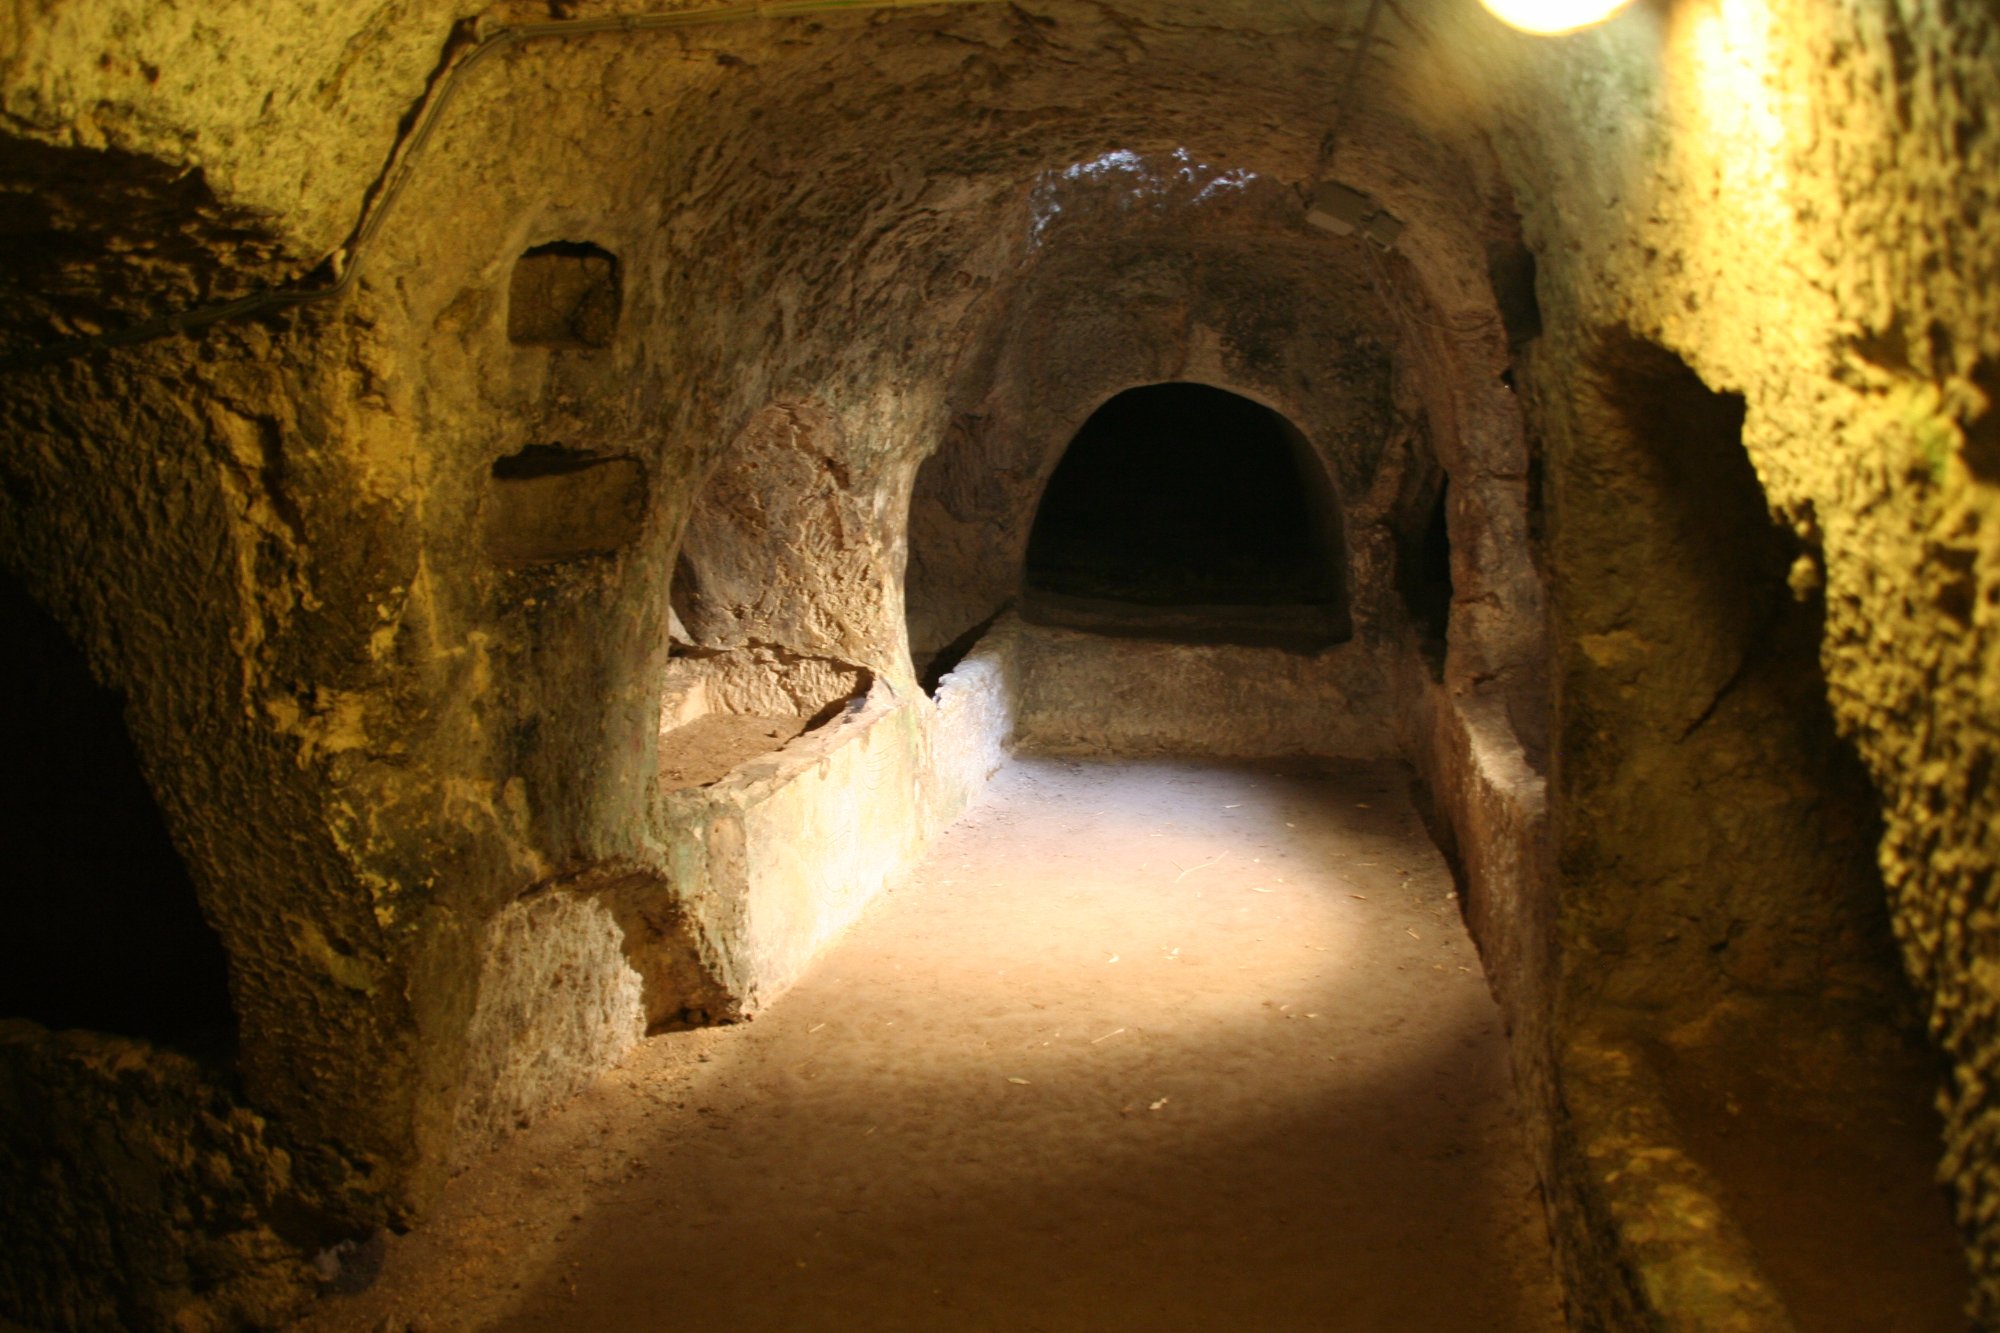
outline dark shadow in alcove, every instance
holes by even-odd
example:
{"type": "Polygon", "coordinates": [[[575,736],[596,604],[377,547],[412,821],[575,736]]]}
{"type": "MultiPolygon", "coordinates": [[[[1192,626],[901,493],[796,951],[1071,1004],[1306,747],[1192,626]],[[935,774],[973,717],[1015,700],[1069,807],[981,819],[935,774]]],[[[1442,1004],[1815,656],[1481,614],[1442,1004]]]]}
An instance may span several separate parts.
{"type": "Polygon", "coordinates": [[[171,840],[124,725],[122,699],[95,683],[81,654],[56,622],[11,578],[0,579],[0,791],[0,846],[6,850],[5,877],[0,879],[0,1016],[24,1017],[55,1029],[81,1028],[155,1040],[223,1065],[234,1059],[235,1029],[224,947],[199,910],[194,886],[171,840]]]}
{"type": "MultiPolygon", "coordinates": [[[[1628,776],[1645,813],[1597,850],[1634,864],[1676,867],[1633,905],[1624,948],[1601,960],[1600,976],[1616,978],[1624,1013],[1601,1020],[1637,1031],[1684,1149],[1714,1176],[1738,1224],[1801,1327],[1956,1328],[1966,1286],[1963,1261],[1935,1175],[1941,1129],[1931,1102],[1944,1070],[1926,1041],[1895,948],[1878,860],[1879,798],[1851,745],[1837,733],[1819,654],[1826,611],[1815,582],[1793,577],[1820,556],[1774,517],[1743,439],[1745,400],[1711,388],[1673,352],[1624,335],[1601,351],[1614,438],[1630,442],[1625,457],[1608,448],[1588,502],[1604,526],[1597,597],[1651,607],[1637,631],[1657,641],[1653,666],[1625,687],[1652,722],[1620,729],[1628,776]],[[1674,946],[1706,939],[1709,967],[1674,946]]],[[[1577,736],[1568,764],[1593,764],[1593,742],[1577,736]]]]}
{"type": "Polygon", "coordinates": [[[992,626],[1013,604],[1010,600],[999,609],[964,632],[918,666],[919,682],[927,695],[935,697],[945,676],[951,673],[972,651],[992,626]]]}
{"type": "Polygon", "coordinates": [[[1103,404],[1078,431],[1043,492],[1026,553],[1022,610],[1027,619],[1106,631],[1156,634],[1201,641],[1266,642],[1309,648],[1344,641],[1350,634],[1339,511],[1325,469],[1304,437],[1279,414],[1237,395],[1199,383],[1163,383],[1127,390],[1103,404]]]}
{"type": "Polygon", "coordinates": [[[1449,482],[1441,479],[1423,528],[1404,534],[1398,544],[1398,588],[1417,634],[1419,649],[1433,678],[1441,678],[1445,661],[1451,604],[1454,592],[1449,535],[1449,482]]]}
{"type": "Polygon", "coordinates": [[[615,337],[622,301],[620,266],[615,254],[588,242],[558,241],[531,248],[517,260],[509,285],[508,332],[514,344],[563,348],[601,348],[609,346],[615,337]]]}

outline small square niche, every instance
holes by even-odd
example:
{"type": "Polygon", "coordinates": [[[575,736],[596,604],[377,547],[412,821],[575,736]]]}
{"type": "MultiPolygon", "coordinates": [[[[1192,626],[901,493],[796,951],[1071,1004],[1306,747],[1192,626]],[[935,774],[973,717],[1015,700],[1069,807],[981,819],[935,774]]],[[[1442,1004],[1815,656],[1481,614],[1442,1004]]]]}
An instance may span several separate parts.
{"type": "Polygon", "coordinates": [[[585,242],[559,241],[528,249],[517,262],[512,273],[509,297],[508,331],[511,342],[525,345],[602,348],[609,345],[615,333],[621,305],[619,260],[601,247],[585,242]]]}

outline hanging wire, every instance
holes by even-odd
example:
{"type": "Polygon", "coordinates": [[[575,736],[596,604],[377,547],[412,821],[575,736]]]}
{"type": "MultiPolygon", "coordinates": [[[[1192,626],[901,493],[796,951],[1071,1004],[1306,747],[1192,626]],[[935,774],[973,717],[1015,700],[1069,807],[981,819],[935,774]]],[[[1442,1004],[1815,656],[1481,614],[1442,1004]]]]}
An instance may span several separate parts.
{"type": "MultiPolygon", "coordinates": [[[[1340,150],[1340,136],[1354,102],[1354,89],[1358,84],[1384,8],[1396,9],[1396,17],[1416,31],[1401,7],[1384,0],[1368,0],[1368,13],[1363,19],[1340,91],[1340,100],[1334,104],[1334,119],[1320,140],[1320,163],[1315,177],[1325,181],[1340,150]]],[[[1476,314],[1447,323],[1423,317],[1396,287],[1396,280],[1374,245],[1365,238],[1359,243],[1368,269],[1368,282],[1383,304],[1410,322],[1454,336],[1472,336],[1493,327],[1498,320],[1489,314],[1476,314]]]]}
{"type": "Polygon", "coordinates": [[[1380,15],[1385,5],[1385,0],[1371,0],[1351,55],[1329,129],[1321,140],[1316,174],[1323,177],[1331,165],[1339,147],[1341,133],[1353,101],[1361,70],[1373,41],[1380,15]]]}
{"type": "MultiPolygon", "coordinates": [[[[1330,127],[1321,140],[1316,178],[1326,180],[1338,149],[1364,61],[1373,42],[1381,12],[1386,8],[1393,9],[1399,19],[1416,32],[1417,28],[1399,6],[1387,0],[1370,0],[1343,82],[1330,127]]],[[[1370,282],[1380,300],[1410,322],[1454,336],[1469,336],[1491,329],[1498,321],[1496,316],[1481,314],[1442,324],[1421,315],[1401,296],[1393,277],[1374,245],[1363,239],[1360,245],[1368,264],[1370,282]]]]}
{"type": "Polygon", "coordinates": [[[269,311],[288,309],[338,298],[355,283],[367,251],[415,173],[418,162],[467,75],[492,53],[525,42],[613,33],[637,33],[749,20],[793,18],[829,13],[941,7],[993,2],[997,0],[755,0],[741,3],[664,13],[614,16],[510,25],[489,25],[477,19],[457,26],[446,44],[446,54],[417,111],[362,203],[359,218],[347,241],[310,271],[331,265],[336,275],[330,283],[314,287],[279,287],[257,291],[228,302],[192,308],[103,333],[50,343],[0,359],[0,374],[41,367],[103,349],[134,345],[269,311]]]}

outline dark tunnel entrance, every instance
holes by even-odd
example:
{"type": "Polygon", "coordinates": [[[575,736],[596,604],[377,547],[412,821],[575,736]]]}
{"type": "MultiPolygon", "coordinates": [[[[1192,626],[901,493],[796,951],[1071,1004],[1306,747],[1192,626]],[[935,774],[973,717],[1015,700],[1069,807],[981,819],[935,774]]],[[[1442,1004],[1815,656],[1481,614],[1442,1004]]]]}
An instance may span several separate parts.
{"type": "Polygon", "coordinates": [[[1305,438],[1278,413],[1233,393],[1198,383],[1163,383],[1127,390],[1102,405],[1080,429],[1045,487],[1026,553],[1022,606],[1029,619],[1084,627],[1245,642],[1285,642],[1313,648],[1348,638],[1350,629],[1339,511],[1325,470],[1305,438]]]}
{"type": "Polygon", "coordinates": [[[28,1018],[53,1029],[80,1028],[152,1039],[221,1065],[233,1060],[235,1036],[225,951],[197,905],[195,889],[167,830],[126,729],[121,698],[94,682],[84,658],[61,627],[13,580],[0,575],[0,631],[8,647],[0,662],[0,781],[9,796],[0,806],[0,836],[10,855],[3,905],[9,925],[0,935],[0,1017],[28,1018]]]}

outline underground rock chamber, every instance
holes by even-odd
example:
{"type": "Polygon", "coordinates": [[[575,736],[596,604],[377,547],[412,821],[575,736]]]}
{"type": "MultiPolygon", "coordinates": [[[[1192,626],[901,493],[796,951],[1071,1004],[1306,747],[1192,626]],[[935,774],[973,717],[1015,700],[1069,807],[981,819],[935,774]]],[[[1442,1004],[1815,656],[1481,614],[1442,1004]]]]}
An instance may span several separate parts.
{"type": "MultiPolygon", "coordinates": [[[[408,5],[357,35],[339,23],[189,30],[110,7],[76,25],[62,3],[8,33],[1,232],[21,259],[0,326],[0,560],[81,645],[57,670],[91,700],[51,703],[19,779],[67,776],[18,806],[21,992],[0,1053],[0,1273],[36,1323],[275,1323],[310,1293],[321,1243],[421,1217],[447,1162],[540,1117],[630,1049],[631,1033],[767,1010],[1001,771],[1008,746],[1092,753],[1349,755],[1413,769],[1494,985],[1575,1328],[1952,1324],[1964,1277],[1928,1181],[1941,1156],[1927,1090],[1946,1086],[1945,1163],[1982,1325],[1995,1315],[1990,750],[1991,221],[1965,202],[1995,176],[1991,15],[1787,1],[1636,5],[1608,28],[1546,44],[1506,35],[1470,4],[1088,6],[1047,3],[749,18],[673,35],[605,22],[502,42],[408,5]],[[1162,467],[1160,447],[1076,493],[1094,411],[1173,383],[1219,386],[1290,424],[1260,463],[1162,467]],[[257,316],[54,364],[37,349],[269,283],[289,296],[257,316]],[[671,741],[684,727],[741,728],[743,744],[678,773],[671,741]],[[1361,200],[1366,235],[1316,231],[1308,198],[1361,200]],[[1236,512],[1170,579],[1179,538],[1236,512]],[[136,1248],[66,1247],[50,1220],[136,1248]],[[170,1084],[176,1123],[132,1110],[170,1084]],[[1144,502],[1171,537],[1119,529],[1144,502]],[[97,812],[150,845],[126,857],[97,812]]],[[[10,620],[18,698],[40,700],[33,635],[10,620]]]]}

